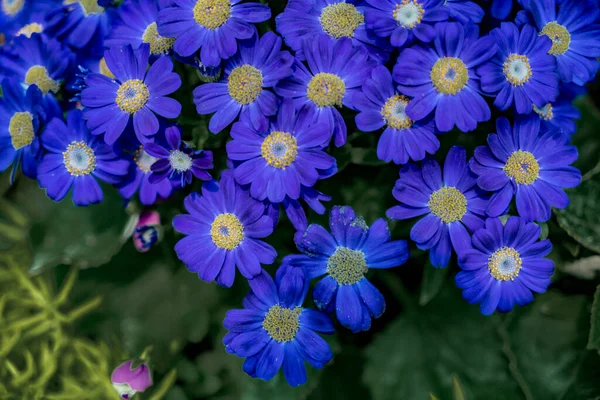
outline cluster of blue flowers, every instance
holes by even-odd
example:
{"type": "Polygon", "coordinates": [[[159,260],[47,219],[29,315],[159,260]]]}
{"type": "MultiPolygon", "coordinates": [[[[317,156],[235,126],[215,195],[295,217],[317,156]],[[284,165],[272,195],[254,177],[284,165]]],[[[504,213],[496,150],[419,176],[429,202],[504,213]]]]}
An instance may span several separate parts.
{"type": "Polygon", "coordinates": [[[571,165],[579,156],[571,141],[579,113],[571,103],[600,69],[600,12],[597,0],[494,0],[483,7],[469,0],[289,0],[284,11],[275,17],[276,32],[259,33],[255,25],[271,19],[270,7],[251,0],[3,0],[0,4],[0,31],[4,43],[0,48],[0,171],[12,169],[11,180],[19,173],[37,181],[51,199],[59,202],[70,193],[77,207],[103,201],[99,180],[115,186],[126,200],[137,196],[145,207],[166,199],[196,178],[205,181],[201,193],[192,193],[184,200],[187,213],[174,218],[173,227],[184,236],[174,248],[180,260],[203,280],[231,288],[237,269],[252,287],[240,310],[229,311],[223,324],[230,331],[223,340],[228,352],[246,358],[244,369],[250,376],[270,380],[282,368],[287,381],[294,386],[306,382],[305,362],[320,369],[333,357],[328,344],[317,333],[333,333],[332,313],[341,325],[355,332],[367,330],[385,310],[385,299],[366,277],[368,270],[401,266],[409,257],[407,240],[392,240],[386,219],[379,219],[370,226],[349,207],[332,207],[329,230],[308,222],[304,205],[323,215],[329,196],[313,188],[317,182],[337,173],[336,159],[327,152],[331,145],[343,146],[348,138],[345,116],[352,109],[357,128],[366,132],[382,132],[376,151],[380,160],[402,165],[393,193],[399,203],[386,212],[391,220],[417,220],[409,235],[420,250],[428,250],[432,266],[445,268],[455,252],[461,269],[455,280],[467,301],[480,304],[482,313],[504,312],[533,301],[533,293],[546,291],[555,267],[548,258],[551,242],[540,239],[540,223],[551,218],[551,207],[564,208],[570,202],[563,189],[578,186],[582,174],[571,165]],[[208,128],[214,135],[228,128],[228,169],[213,180],[213,152],[190,147],[177,120],[183,107],[172,95],[183,86],[175,67],[177,63],[194,68],[202,83],[192,91],[197,114],[211,114],[208,128]],[[469,160],[466,149],[454,145],[447,153],[442,167],[432,156],[440,149],[439,134],[455,129],[468,133],[492,118],[491,104],[506,116],[496,119],[496,130],[469,160]],[[262,266],[274,263],[278,253],[263,240],[275,231],[281,207],[297,230],[294,240],[301,255],[286,255],[273,280],[262,266]],[[319,278],[311,294],[317,309],[302,308],[312,279],[319,278]]]}

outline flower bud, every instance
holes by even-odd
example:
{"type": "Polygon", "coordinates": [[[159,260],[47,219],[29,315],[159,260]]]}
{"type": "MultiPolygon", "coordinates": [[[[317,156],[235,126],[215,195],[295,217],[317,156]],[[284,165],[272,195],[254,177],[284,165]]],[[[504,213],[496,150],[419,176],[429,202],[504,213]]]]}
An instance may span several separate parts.
{"type": "Polygon", "coordinates": [[[146,252],[158,241],[160,232],[159,233],[160,225],[160,216],[158,212],[154,211],[145,211],[141,213],[133,234],[133,241],[137,250],[141,252],[146,252]]]}
{"type": "Polygon", "coordinates": [[[127,361],[114,370],[111,376],[111,380],[114,387],[117,391],[122,399],[130,399],[138,392],[142,392],[152,385],[152,378],[150,369],[145,363],[132,370],[133,361],[127,361]]]}

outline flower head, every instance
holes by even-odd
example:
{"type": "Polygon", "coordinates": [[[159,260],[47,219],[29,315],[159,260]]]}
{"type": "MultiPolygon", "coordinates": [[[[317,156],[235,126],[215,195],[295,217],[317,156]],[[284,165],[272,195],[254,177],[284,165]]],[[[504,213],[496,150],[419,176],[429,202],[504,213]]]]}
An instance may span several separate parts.
{"type": "Polygon", "coordinates": [[[547,103],[541,107],[533,105],[533,115],[539,117],[541,131],[553,131],[558,130],[568,134],[574,134],[578,128],[574,120],[581,119],[581,113],[573,104],[574,99],[586,89],[572,83],[567,85],[563,83],[560,87],[558,97],[555,101],[547,103]]]}
{"type": "Polygon", "coordinates": [[[153,384],[152,379],[152,374],[150,369],[147,364],[142,364],[134,369],[132,361],[127,361],[114,370],[111,376],[111,380],[115,389],[119,394],[122,399],[131,399],[138,392],[143,392],[153,384]]]}
{"type": "Polygon", "coordinates": [[[435,125],[431,118],[419,121],[414,121],[406,114],[406,109],[411,99],[395,91],[391,74],[385,66],[379,66],[372,70],[371,75],[364,83],[361,91],[354,96],[353,104],[360,113],[356,116],[356,125],[361,131],[370,132],[386,127],[380,138],[377,148],[377,155],[379,159],[387,162],[392,161],[397,164],[405,164],[411,159],[416,161],[421,160],[425,157],[426,153],[433,154],[439,149],[439,141],[435,135],[435,125]]]}
{"type": "Polygon", "coordinates": [[[135,226],[134,231],[132,236],[135,248],[140,252],[147,252],[156,244],[159,239],[161,227],[160,224],[160,214],[156,211],[143,211],[139,216],[138,220],[135,226]]]}
{"type": "Polygon", "coordinates": [[[102,190],[97,179],[112,184],[118,184],[128,172],[130,165],[128,161],[119,157],[113,150],[112,146],[105,144],[100,137],[90,135],[85,125],[81,111],[73,110],[67,115],[67,125],[58,117],[49,122],[41,136],[42,145],[46,152],[38,166],[38,181],[41,187],[46,189],[47,196],[57,202],[62,200],[72,188],[73,201],[78,207],[101,202],[103,198],[102,190]]]}
{"type": "Polygon", "coordinates": [[[365,9],[365,18],[368,27],[373,29],[378,36],[390,39],[391,44],[396,47],[401,47],[412,42],[416,39],[422,42],[429,43],[435,38],[434,24],[439,22],[446,21],[451,17],[448,8],[444,6],[444,0],[368,0],[365,9]]]}
{"type": "Polygon", "coordinates": [[[507,312],[512,310],[515,305],[523,306],[533,301],[533,292],[544,293],[550,284],[554,269],[554,262],[544,257],[550,253],[552,246],[548,239],[539,241],[541,229],[538,225],[518,217],[510,217],[503,226],[499,218],[490,218],[486,220],[485,227],[476,231],[469,242],[468,248],[459,258],[459,266],[463,270],[456,275],[457,286],[463,290],[463,297],[470,303],[481,303],[481,312],[486,315],[491,315],[494,311],[507,312]]]}
{"type": "Polygon", "coordinates": [[[134,50],[130,44],[122,48],[112,48],[103,54],[109,71],[114,75],[114,80],[100,73],[90,73],[85,80],[86,87],[80,95],[88,127],[94,135],[105,133],[105,143],[112,144],[121,136],[131,118],[138,141],[143,143],[147,141],[146,137],[154,135],[159,130],[159,122],[155,113],[166,118],[176,118],[180,114],[181,104],[175,100],[165,96],[180,88],[181,80],[173,70],[173,63],[169,57],[163,56],[157,59],[147,71],[150,48],[146,43],[134,50]]]}
{"type": "Polygon", "coordinates": [[[395,220],[402,220],[424,215],[411,229],[410,237],[421,250],[430,250],[430,260],[434,267],[445,267],[449,262],[453,248],[459,256],[469,244],[469,233],[482,227],[488,200],[477,186],[477,177],[468,168],[465,148],[453,146],[448,153],[442,170],[437,162],[431,158],[425,158],[421,168],[410,163],[400,170],[400,178],[396,183],[393,194],[400,204],[391,208],[386,212],[388,217],[395,220]]]}
{"type": "Polygon", "coordinates": [[[367,9],[364,3],[351,0],[290,0],[283,13],[279,14],[276,18],[277,31],[281,34],[289,47],[293,49],[299,59],[304,60],[307,56],[304,47],[304,41],[311,41],[319,35],[324,34],[334,39],[348,38],[354,47],[363,47],[368,51],[372,58],[380,62],[387,62],[391,48],[385,39],[378,37],[372,30],[368,29],[365,23],[365,13],[367,9]],[[303,29],[298,29],[299,25],[303,29]]]}
{"type": "Polygon", "coordinates": [[[333,355],[326,341],[315,332],[329,334],[334,332],[332,321],[325,313],[302,307],[310,283],[302,269],[283,266],[278,269],[275,283],[265,270],[248,282],[252,290],[243,301],[244,309],[228,311],[223,323],[228,332],[223,339],[227,351],[240,357],[246,357],[243,369],[250,377],[271,380],[282,367],[287,382],[292,386],[297,386],[305,383],[307,379],[304,361],[308,362],[312,367],[320,369],[332,359],[333,355]]]}
{"type": "Polygon", "coordinates": [[[263,4],[252,2],[242,3],[238,0],[182,0],[171,4],[171,6],[161,10],[158,16],[158,32],[161,36],[175,38],[174,50],[182,56],[187,57],[200,50],[200,60],[202,64],[211,67],[219,65],[222,59],[228,59],[236,53],[238,46],[237,41],[251,38],[256,32],[256,28],[251,24],[268,20],[271,15],[269,7],[263,4]]]}
{"type": "Polygon", "coordinates": [[[549,50],[549,54],[554,55],[557,61],[558,72],[562,80],[566,82],[573,82],[579,85],[583,85],[594,78],[599,67],[600,47],[600,26],[598,22],[600,11],[597,2],[574,0],[529,0],[522,3],[524,8],[530,12],[541,35],[545,35],[552,40],[552,46],[549,50]]]}
{"type": "Polygon", "coordinates": [[[369,268],[389,268],[402,265],[409,257],[407,242],[403,240],[392,241],[387,222],[383,219],[379,219],[369,228],[362,217],[356,215],[353,208],[336,206],[330,211],[330,233],[320,225],[312,224],[303,232],[297,232],[295,238],[296,246],[305,255],[292,255],[285,258],[284,262],[292,266],[305,269],[309,278],[323,277],[315,287],[313,294],[313,298],[318,308],[336,312],[337,319],[341,324],[354,332],[368,330],[371,325],[371,318],[379,318],[385,310],[385,301],[382,295],[368,280],[365,276],[369,268]]]}
{"type": "Polygon", "coordinates": [[[478,68],[476,73],[480,76],[482,89],[486,92],[495,95],[494,104],[501,110],[505,110],[514,104],[518,113],[523,114],[528,114],[532,112],[532,104],[537,107],[541,107],[555,100],[558,94],[559,77],[556,71],[556,62],[548,52],[553,43],[546,37],[539,36],[533,27],[525,24],[520,31],[514,23],[502,23],[500,28],[495,29],[490,33],[495,39],[498,47],[498,51],[491,61],[478,68]]]}
{"type": "Polygon", "coordinates": [[[414,120],[421,120],[434,111],[437,129],[445,132],[451,130],[455,125],[464,132],[474,130],[479,122],[487,121],[491,116],[490,108],[478,92],[478,78],[474,71],[476,67],[488,61],[496,53],[496,45],[491,37],[479,38],[479,31],[477,26],[470,24],[464,26],[459,23],[440,23],[435,26],[436,38],[432,47],[415,46],[402,51],[394,68],[393,75],[395,81],[400,82],[398,89],[403,93],[416,98],[406,108],[407,115],[414,120]]]}
{"type": "Polygon", "coordinates": [[[444,6],[448,8],[451,17],[460,22],[464,24],[471,22],[477,24],[481,22],[485,14],[484,10],[475,1],[467,0],[444,0],[444,6]]]}
{"type": "Polygon", "coordinates": [[[267,116],[273,116],[277,109],[277,100],[275,95],[266,89],[274,86],[282,79],[292,75],[293,57],[286,51],[281,51],[282,40],[276,34],[268,32],[259,39],[257,35],[252,38],[239,43],[239,52],[224,64],[225,76],[224,82],[202,84],[194,90],[194,100],[198,114],[207,114],[216,112],[209,122],[209,130],[216,134],[233,122],[238,115],[247,115],[254,129],[261,130],[267,129],[268,123],[267,116]]]}
{"type": "Polygon", "coordinates": [[[177,215],[173,221],[174,228],[187,236],[176,243],[175,250],[180,260],[184,262],[190,271],[198,273],[199,278],[208,282],[215,280],[220,286],[231,287],[234,281],[236,265],[243,277],[249,279],[261,273],[261,264],[272,264],[276,256],[275,249],[259,239],[266,237],[272,233],[274,226],[272,219],[266,214],[266,205],[253,199],[248,194],[237,186],[230,172],[224,172],[220,182],[209,182],[203,185],[202,194],[194,193],[187,196],[184,205],[189,214],[177,215]]]}
{"type": "Polygon", "coordinates": [[[570,203],[568,197],[562,189],[577,186],[581,180],[581,174],[579,170],[568,165],[577,159],[578,153],[576,147],[569,145],[570,137],[559,131],[548,131],[540,132],[540,119],[532,115],[525,118],[518,118],[513,129],[506,118],[499,118],[496,123],[497,134],[490,134],[487,140],[488,146],[477,147],[471,168],[478,176],[477,183],[483,189],[494,193],[491,198],[486,213],[493,217],[502,215],[508,207],[513,197],[516,196],[516,204],[519,215],[528,221],[547,221],[551,215],[551,207],[564,208],[570,203]]]}
{"type": "Polygon", "coordinates": [[[150,166],[151,173],[147,180],[151,184],[156,184],[164,180],[168,179],[178,183],[183,186],[192,182],[192,175],[199,179],[207,181],[212,179],[210,174],[206,171],[213,168],[213,156],[212,151],[207,151],[201,150],[195,151],[185,144],[181,139],[181,135],[180,128],[173,126],[165,129],[166,140],[169,147],[163,147],[157,143],[148,143],[143,147],[146,154],[156,159],[150,166]]]}
{"type": "Polygon", "coordinates": [[[0,32],[8,36],[19,36],[23,35],[29,37],[34,33],[43,33],[46,25],[46,18],[50,12],[54,10],[56,4],[52,2],[36,2],[29,0],[6,0],[0,2],[0,32]]]}
{"type": "Polygon", "coordinates": [[[228,156],[233,160],[241,162],[235,167],[234,177],[240,185],[250,185],[250,192],[253,197],[259,200],[267,199],[272,202],[279,203],[287,196],[294,200],[300,198],[302,186],[311,188],[321,177],[319,172],[335,170],[336,160],[323,151],[323,147],[329,139],[327,125],[313,124],[308,116],[308,111],[305,106],[299,113],[294,110],[294,103],[290,100],[285,100],[280,107],[277,118],[273,120],[267,130],[257,131],[247,122],[239,122],[234,125],[231,132],[232,140],[227,145],[228,156]]]}
{"type": "Polygon", "coordinates": [[[375,62],[370,59],[366,50],[361,47],[352,47],[351,41],[347,38],[335,40],[325,35],[321,35],[313,40],[304,41],[304,52],[307,58],[308,70],[301,62],[296,62],[294,74],[289,78],[282,81],[275,87],[276,93],[280,96],[294,99],[298,108],[307,103],[310,117],[318,124],[326,124],[329,128],[329,136],[333,135],[336,146],[342,146],[346,141],[347,132],[345,123],[340,113],[336,108],[345,105],[352,108],[351,99],[354,92],[358,91],[360,87],[368,77],[371,69],[375,66],[375,62]]]}

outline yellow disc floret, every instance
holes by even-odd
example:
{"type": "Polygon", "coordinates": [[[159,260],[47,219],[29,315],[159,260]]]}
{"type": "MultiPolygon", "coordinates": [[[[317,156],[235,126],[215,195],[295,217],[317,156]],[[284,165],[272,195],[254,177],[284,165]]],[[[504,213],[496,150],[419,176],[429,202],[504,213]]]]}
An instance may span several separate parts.
{"type": "Polygon", "coordinates": [[[84,141],[73,141],[63,153],[63,162],[68,172],[73,176],[81,176],[90,174],[96,168],[96,160],[95,153],[84,141]]]}
{"type": "Polygon", "coordinates": [[[11,118],[9,124],[9,133],[11,137],[11,142],[14,149],[18,150],[31,144],[34,138],[33,115],[28,112],[16,112],[11,118]]]}
{"type": "Polygon", "coordinates": [[[454,187],[444,187],[432,193],[428,202],[428,206],[431,212],[432,213],[440,218],[444,223],[450,223],[460,221],[467,211],[467,201],[465,196],[458,190],[454,187]]]}
{"type": "Polygon", "coordinates": [[[517,86],[521,86],[530,80],[532,76],[531,68],[528,57],[521,55],[516,54],[512,54],[508,57],[507,57],[503,65],[503,71],[506,78],[512,85],[517,86]]]}
{"type": "Polygon", "coordinates": [[[406,107],[410,101],[408,97],[401,95],[394,95],[388,99],[380,111],[383,118],[388,126],[395,129],[407,129],[412,126],[413,122],[406,114],[406,107]]]}
{"type": "Polygon", "coordinates": [[[531,184],[535,182],[539,175],[540,168],[538,162],[532,153],[525,151],[519,150],[512,153],[508,159],[503,169],[506,175],[514,180],[518,184],[531,184]]]}
{"type": "Polygon", "coordinates": [[[83,11],[84,16],[88,17],[87,16],[91,14],[99,14],[103,12],[104,8],[98,5],[97,0],[66,0],[62,3],[66,5],[78,3],[81,7],[83,11]]]}
{"type": "Polygon", "coordinates": [[[238,217],[230,213],[224,213],[218,215],[214,220],[211,226],[211,237],[216,246],[222,249],[231,250],[235,249],[242,241],[244,237],[244,228],[238,217]]]}
{"type": "Polygon", "coordinates": [[[30,38],[33,33],[42,33],[43,31],[43,27],[41,24],[34,22],[28,24],[23,26],[16,34],[16,36],[20,36],[23,35],[27,37],[28,38],[30,38]]]}
{"type": "Polygon", "coordinates": [[[116,78],[115,77],[108,67],[106,61],[104,57],[102,57],[99,62],[99,71],[101,74],[106,76],[112,79],[116,78]]]}
{"type": "Polygon", "coordinates": [[[544,107],[540,108],[538,108],[534,103],[533,108],[534,112],[536,112],[540,117],[541,118],[545,120],[552,120],[553,118],[553,108],[551,103],[547,103],[544,107]]]}
{"type": "Polygon", "coordinates": [[[310,81],[307,86],[307,97],[319,107],[333,106],[337,106],[341,107],[346,90],[345,83],[337,75],[329,73],[317,73],[310,81]]]}
{"type": "Polygon", "coordinates": [[[5,14],[9,16],[13,16],[20,12],[23,8],[25,3],[25,0],[2,0],[2,9],[5,14]]]}
{"type": "Polygon", "coordinates": [[[133,79],[127,81],[120,85],[115,100],[120,109],[126,113],[133,114],[140,110],[147,102],[149,98],[149,92],[147,87],[143,81],[138,79],[133,79]]]}
{"type": "Polygon", "coordinates": [[[323,30],[331,36],[336,39],[344,37],[353,37],[355,31],[360,24],[364,23],[364,16],[358,11],[354,5],[343,2],[332,4],[327,6],[323,9],[319,18],[323,30]]]}
{"type": "Polygon", "coordinates": [[[297,307],[293,309],[282,307],[278,305],[274,305],[269,310],[263,321],[262,325],[270,337],[278,342],[283,343],[288,342],[294,339],[300,327],[299,318],[302,311],[302,307],[297,307]]]}
{"type": "Polygon", "coordinates": [[[396,4],[395,8],[392,13],[394,18],[397,22],[398,25],[403,27],[407,29],[411,29],[420,23],[424,15],[425,11],[420,3],[416,0],[402,0],[402,4],[396,4]]]}
{"type": "Polygon", "coordinates": [[[172,47],[176,38],[170,38],[159,35],[157,28],[157,23],[153,22],[146,28],[142,36],[142,41],[149,44],[150,48],[150,52],[153,54],[163,54],[169,51],[172,47]]]}
{"type": "Polygon", "coordinates": [[[262,91],[263,79],[262,72],[255,67],[245,63],[244,65],[234,68],[228,78],[228,91],[231,97],[239,103],[245,105],[249,104],[255,101],[262,91]]]}
{"type": "Polygon", "coordinates": [[[556,22],[551,22],[546,24],[539,35],[546,35],[552,40],[553,44],[551,48],[548,53],[552,55],[561,55],[565,53],[569,50],[571,41],[571,36],[569,32],[565,26],[561,25],[556,22]]]}
{"type": "Polygon", "coordinates": [[[451,95],[454,95],[461,91],[467,84],[469,79],[467,66],[461,59],[453,57],[445,57],[437,60],[432,69],[430,75],[433,84],[439,93],[451,95]]]}
{"type": "Polygon", "coordinates": [[[519,275],[519,272],[522,267],[522,261],[518,252],[514,248],[506,247],[502,247],[494,252],[488,259],[488,268],[491,274],[495,279],[504,281],[513,280],[519,275]]]}
{"type": "Polygon", "coordinates": [[[350,285],[356,283],[361,280],[368,269],[364,253],[362,251],[350,249],[346,247],[338,247],[334,253],[329,258],[327,264],[327,271],[329,275],[335,279],[338,284],[343,285],[350,285]]]}
{"type": "Polygon", "coordinates": [[[25,76],[25,82],[30,85],[35,84],[41,90],[44,95],[51,91],[55,93],[59,90],[60,86],[58,82],[54,80],[50,77],[46,68],[40,65],[33,65],[27,72],[25,76]]]}
{"type": "Polygon", "coordinates": [[[195,21],[206,28],[212,30],[216,29],[223,25],[230,17],[231,13],[231,5],[230,0],[198,0],[193,9],[193,13],[195,21]]]}
{"type": "Polygon", "coordinates": [[[143,145],[140,145],[138,149],[134,154],[134,161],[140,171],[146,173],[150,172],[152,164],[158,159],[150,155],[143,149],[143,145]]]}
{"type": "Polygon", "coordinates": [[[264,140],[261,146],[261,154],[267,163],[275,168],[284,169],[294,162],[298,153],[298,147],[296,138],[287,132],[273,131],[264,140]]]}

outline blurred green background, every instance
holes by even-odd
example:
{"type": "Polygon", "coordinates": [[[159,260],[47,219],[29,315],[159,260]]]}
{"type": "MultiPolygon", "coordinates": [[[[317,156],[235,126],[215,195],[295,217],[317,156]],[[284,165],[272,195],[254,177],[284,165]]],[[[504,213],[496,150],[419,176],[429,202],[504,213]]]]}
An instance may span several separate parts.
{"type": "MultiPolygon", "coordinates": [[[[370,272],[368,277],[385,294],[387,310],[368,332],[354,334],[338,325],[336,334],[327,338],[336,356],[324,370],[309,369],[309,383],[299,388],[289,388],[281,374],[269,383],[249,378],[241,371],[242,360],[224,351],[222,320],[227,310],[240,307],[249,285],[239,275],[232,290],[202,282],[178,261],[172,247],[181,236],[172,231],[171,217],[183,212],[183,197],[190,191],[199,191],[199,182],[155,208],[160,212],[164,229],[161,241],[147,253],[138,253],[127,234],[141,209],[133,202],[125,208],[115,189],[106,187],[104,203],[86,208],[75,208],[69,199],[55,205],[34,182],[22,177],[11,187],[7,173],[0,175],[0,399],[118,399],[110,383],[110,373],[120,363],[139,355],[150,345],[155,385],[136,398],[157,400],[216,399],[306,399],[310,400],[485,399],[600,399],[600,305],[594,307],[594,295],[599,302],[600,262],[600,119],[598,84],[575,102],[583,115],[573,139],[581,154],[577,165],[585,176],[582,185],[569,191],[571,206],[556,212],[542,230],[555,244],[551,257],[556,263],[555,279],[548,293],[536,297],[535,303],[508,314],[480,315],[477,306],[466,304],[455,285],[456,259],[445,270],[428,266],[427,254],[411,246],[410,262],[394,270],[370,272]]],[[[391,193],[399,167],[378,162],[375,152],[378,135],[359,132],[352,126],[352,113],[348,113],[349,141],[343,148],[331,150],[338,160],[339,173],[316,187],[334,198],[326,206],[350,205],[370,223],[385,215],[385,210],[395,203],[391,193]]],[[[177,66],[187,82],[177,94],[185,109],[180,120],[190,145],[215,150],[216,172],[224,169],[227,131],[215,136],[207,132],[208,119],[195,114],[188,89],[199,84],[196,75],[185,66],[177,66]]],[[[464,145],[470,154],[494,129],[493,119],[473,133],[451,132],[441,137],[442,147],[436,156],[441,161],[450,145],[464,145]]],[[[267,239],[278,251],[278,261],[267,269],[272,274],[285,254],[295,253],[292,224],[282,215],[275,234],[267,239]]],[[[390,222],[394,238],[407,238],[413,222],[390,222]]],[[[309,222],[326,224],[327,217],[310,212],[309,222]]]]}

